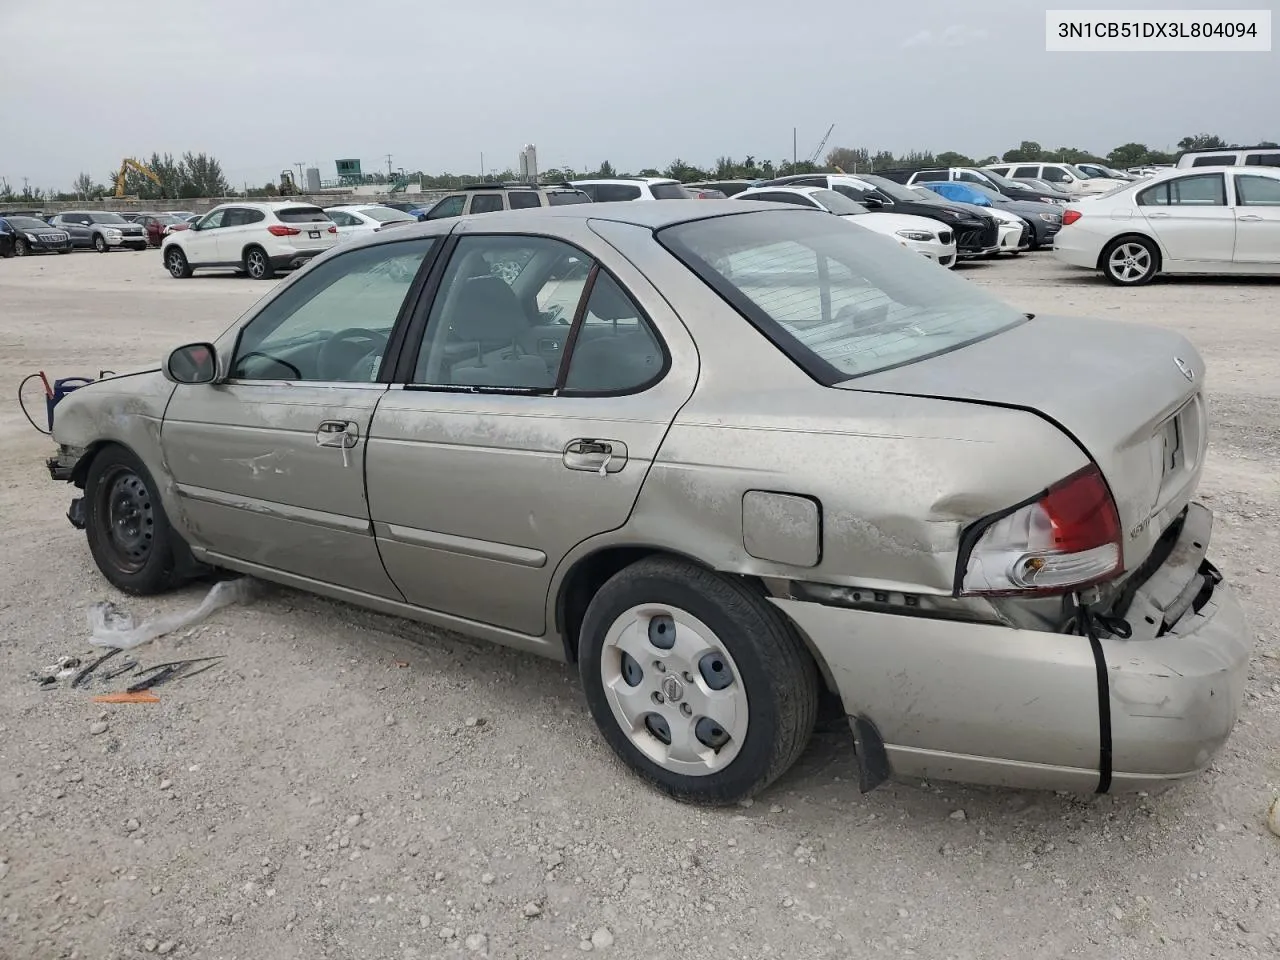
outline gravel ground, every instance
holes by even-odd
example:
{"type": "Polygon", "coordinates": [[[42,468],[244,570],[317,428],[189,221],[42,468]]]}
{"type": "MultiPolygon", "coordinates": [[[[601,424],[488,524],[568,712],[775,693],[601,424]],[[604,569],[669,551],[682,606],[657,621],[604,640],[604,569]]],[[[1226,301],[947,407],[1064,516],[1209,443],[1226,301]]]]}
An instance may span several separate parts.
{"type": "MultiPolygon", "coordinates": [[[[50,448],[8,401],[0,409],[9,448],[0,473],[0,958],[110,959],[158,954],[212,958],[572,957],[587,951],[620,958],[849,957],[996,958],[1275,956],[1280,947],[1280,839],[1266,832],[1265,810],[1280,786],[1280,611],[1277,497],[1280,473],[1280,285],[1195,280],[1122,291],[1040,255],[961,269],[966,276],[1023,308],[1165,324],[1185,332],[1207,356],[1214,433],[1201,495],[1217,512],[1215,557],[1245,601],[1257,639],[1240,725],[1208,775],[1159,795],[1112,799],[897,782],[860,797],[846,728],[828,724],[797,768],[751,806],[709,812],[667,801],[631,778],[598,738],[570,668],[278,588],[140,651],[144,665],[187,656],[227,655],[213,670],[157,691],[160,703],[102,706],[80,690],[39,688],[31,676],[64,655],[87,656],[85,608],[104,598],[126,603],[94,571],[83,537],[64,520],[69,491],[49,481],[41,460],[50,448]]],[[[153,251],[0,261],[0,381],[10,396],[28,371],[68,377],[157,362],[168,345],[216,336],[267,287],[235,276],[170,281],[153,251]]],[[[125,605],[139,617],[198,603],[200,588],[125,605]]],[[[1053,376],[1053,358],[1027,358],[1053,376]]]]}

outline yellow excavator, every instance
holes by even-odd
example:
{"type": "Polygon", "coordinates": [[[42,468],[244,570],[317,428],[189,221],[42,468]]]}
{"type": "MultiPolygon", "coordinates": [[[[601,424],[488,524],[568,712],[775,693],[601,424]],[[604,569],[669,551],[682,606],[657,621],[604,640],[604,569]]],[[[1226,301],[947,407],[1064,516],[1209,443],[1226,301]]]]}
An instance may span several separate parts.
{"type": "Polygon", "coordinates": [[[114,197],[120,199],[125,197],[126,180],[127,172],[131,169],[153,181],[160,189],[160,197],[165,199],[164,186],[158,175],[144,165],[131,158],[124,158],[121,163],[116,182],[114,197]]]}

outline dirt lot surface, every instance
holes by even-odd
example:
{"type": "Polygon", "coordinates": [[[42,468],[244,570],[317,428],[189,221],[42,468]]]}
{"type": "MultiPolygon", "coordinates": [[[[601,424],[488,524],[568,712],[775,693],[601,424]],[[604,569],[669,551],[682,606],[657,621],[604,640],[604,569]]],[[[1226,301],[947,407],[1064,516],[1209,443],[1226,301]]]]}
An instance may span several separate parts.
{"type": "MultiPolygon", "coordinates": [[[[798,768],[750,806],[708,812],[666,801],[629,776],[597,736],[571,668],[279,589],[139,651],[142,663],[226,654],[216,669],[157,691],[160,703],[104,706],[64,684],[43,690],[31,677],[64,655],[88,656],[86,608],[112,598],[140,617],[198,603],[202,587],[152,601],[124,600],[94,570],[83,537],[64,518],[71,490],[50,481],[41,462],[51,446],[24,422],[12,401],[20,376],[42,368],[57,377],[148,365],[177,343],[216,336],[268,287],[235,276],[169,280],[153,252],[0,260],[0,418],[7,452],[0,466],[0,957],[102,960],[150,955],[261,960],[461,956],[670,958],[1100,958],[1276,956],[1280,948],[1280,839],[1265,830],[1265,809],[1280,788],[1280,538],[1280,284],[1187,280],[1122,291],[1041,255],[962,269],[964,275],[1025,309],[1165,324],[1184,332],[1207,357],[1214,432],[1201,495],[1217,514],[1214,555],[1248,607],[1257,644],[1237,732],[1206,776],[1161,795],[1112,799],[897,782],[860,797],[846,728],[824,728],[798,768]]],[[[1027,357],[1053,377],[1054,357],[1027,357]]]]}

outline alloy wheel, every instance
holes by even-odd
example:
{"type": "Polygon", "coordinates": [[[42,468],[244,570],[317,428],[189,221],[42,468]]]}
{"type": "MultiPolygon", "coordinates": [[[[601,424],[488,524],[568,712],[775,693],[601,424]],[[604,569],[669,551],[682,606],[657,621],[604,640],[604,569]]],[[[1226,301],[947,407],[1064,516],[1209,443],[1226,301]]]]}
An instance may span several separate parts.
{"type": "Polygon", "coordinates": [[[1139,281],[1149,273],[1153,267],[1152,254],[1144,245],[1134,242],[1126,242],[1118,245],[1108,257],[1108,269],[1114,278],[1123,283],[1133,283],[1139,281]]]}

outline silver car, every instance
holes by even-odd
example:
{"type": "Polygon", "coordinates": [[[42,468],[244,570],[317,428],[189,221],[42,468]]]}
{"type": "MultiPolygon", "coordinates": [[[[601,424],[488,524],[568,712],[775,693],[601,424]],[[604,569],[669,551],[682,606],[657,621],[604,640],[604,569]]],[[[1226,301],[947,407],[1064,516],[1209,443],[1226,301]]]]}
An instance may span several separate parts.
{"type": "Polygon", "coordinates": [[[1230,734],[1242,696],[1250,634],[1235,596],[1208,557],[1213,515],[1194,499],[1207,445],[1203,360],[1184,338],[1160,328],[1090,319],[1026,315],[853,222],[790,206],[712,200],[689,204],[582,204],[422,223],[343,244],[287,279],[215,341],[176,348],[161,366],[80,388],[56,408],[50,475],[83,489],[70,510],[105,578],[126,592],[157,593],[212,570],[237,571],[577,664],[588,705],[604,737],[627,766],[674,797],[699,802],[738,802],[779,778],[806,749],[823,689],[837,694],[852,725],[863,791],[894,775],[1081,791],[1140,790],[1202,772],[1230,734]]]}

